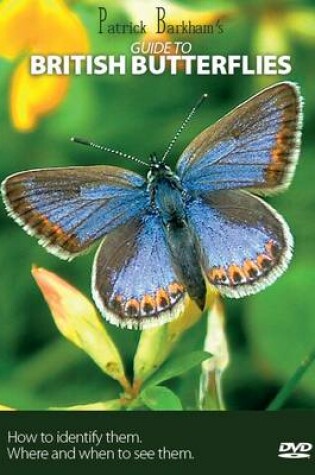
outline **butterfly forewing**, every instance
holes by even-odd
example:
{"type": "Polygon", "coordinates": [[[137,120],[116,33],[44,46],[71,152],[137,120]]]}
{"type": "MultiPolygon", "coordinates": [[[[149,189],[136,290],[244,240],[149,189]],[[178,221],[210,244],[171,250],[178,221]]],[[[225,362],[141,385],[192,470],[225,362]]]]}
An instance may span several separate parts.
{"type": "Polygon", "coordinates": [[[145,207],[149,205],[148,196],[143,178],[136,174],[117,167],[103,166],[56,168],[22,172],[9,177],[2,183],[2,196],[9,213],[28,233],[37,237],[40,243],[49,251],[62,258],[70,259],[89,248],[93,243],[118,226],[137,214],[145,207]]]}
{"type": "Polygon", "coordinates": [[[302,114],[302,100],[297,86],[292,83],[281,83],[264,90],[236,108],[216,123],[205,130],[189,145],[183,153],[177,165],[177,171],[185,188],[195,192],[246,188],[262,194],[271,194],[285,189],[291,182],[298,156],[300,145],[302,114]]]}

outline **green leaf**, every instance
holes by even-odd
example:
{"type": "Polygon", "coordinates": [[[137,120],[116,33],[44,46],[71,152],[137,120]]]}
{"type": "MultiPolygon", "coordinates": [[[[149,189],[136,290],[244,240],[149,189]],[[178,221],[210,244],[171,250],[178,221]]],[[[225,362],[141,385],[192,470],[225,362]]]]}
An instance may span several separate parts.
{"type": "Polygon", "coordinates": [[[175,377],[179,376],[184,373],[196,366],[201,364],[205,360],[210,358],[211,354],[207,352],[203,351],[195,351],[188,354],[173,358],[169,360],[149,379],[144,387],[155,386],[162,382],[175,377]]]}
{"type": "Polygon", "coordinates": [[[141,392],[141,398],[143,402],[146,406],[152,410],[183,410],[183,408],[180,400],[176,394],[168,388],[161,386],[154,386],[152,387],[148,387],[141,392]]]}
{"type": "Polygon", "coordinates": [[[286,384],[285,384],[277,395],[267,408],[267,410],[272,411],[278,410],[283,406],[302,378],[306,372],[310,367],[315,360],[315,350],[313,350],[309,356],[303,360],[292,376],[286,384]]]}
{"type": "Polygon", "coordinates": [[[158,327],[152,328],[142,331],[137,350],[134,359],[134,386],[138,387],[142,386],[143,382],[153,375],[157,370],[165,361],[183,334],[201,318],[202,313],[196,304],[187,297],[184,304],[184,309],[181,315],[174,320],[158,327]]]}

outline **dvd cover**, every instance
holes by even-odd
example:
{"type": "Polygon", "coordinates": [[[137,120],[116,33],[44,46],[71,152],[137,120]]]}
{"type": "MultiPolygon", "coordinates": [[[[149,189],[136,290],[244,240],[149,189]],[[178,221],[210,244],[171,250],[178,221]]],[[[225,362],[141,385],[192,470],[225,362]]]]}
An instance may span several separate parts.
{"type": "MultiPolygon", "coordinates": [[[[314,418],[315,391],[314,246],[314,145],[315,9],[312,1],[160,0],[4,0],[0,2],[1,182],[0,383],[1,452],[8,473],[21,473],[26,464],[64,466],[73,463],[90,467],[148,467],[157,463],[193,469],[212,452],[222,455],[221,429],[231,451],[241,423],[249,445],[254,443],[248,434],[262,423],[261,444],[273,441],[268,456],[279,473],[311,473],[314,436],[307,422],[314,418]],[[202,433],[211,426],[207,446],[202,433]],[[149,422],[158,430],[153,437],[149,422]]],[[[247,455],[235,447],[235,464],[243,462],[247,455]]]]}

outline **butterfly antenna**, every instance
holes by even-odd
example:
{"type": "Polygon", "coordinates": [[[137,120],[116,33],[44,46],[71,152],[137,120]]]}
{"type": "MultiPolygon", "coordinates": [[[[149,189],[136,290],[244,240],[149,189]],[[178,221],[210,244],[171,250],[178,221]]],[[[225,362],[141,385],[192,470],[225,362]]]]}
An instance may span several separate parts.
{"type": "Polygon", "coordinates": [[[112,153],[119,156],[119,157],[132,160],[138,163],[147,167],[149,167],[149,165],[145,162],[134,156],[125,153],[115,149],[113,149],[100,145],[88,140],[76,137],[71,137],[71,141],[79,144],[92,147],[97,149],[101,151],[112,153]]]}
{"type": "Polygon", "coordinates": [[[185,119],[177,131],[175,135],[169,144],[162,158],[162,162],[164,162],[167,157],[172,149],[175,143],[182,132],[193,116],[208,96],[208,94],[204,93],[199,99],[185,119]]]}

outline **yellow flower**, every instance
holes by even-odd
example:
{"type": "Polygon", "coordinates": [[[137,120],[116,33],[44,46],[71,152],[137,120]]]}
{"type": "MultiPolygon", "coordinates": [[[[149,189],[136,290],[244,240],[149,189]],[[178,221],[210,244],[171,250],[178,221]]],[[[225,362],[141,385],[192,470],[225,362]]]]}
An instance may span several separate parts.
{"type": "Polygon", "coordinates": [[[89,48],[87,35],[85,29],[80,20],[66,5],[63,0],[4,0],[0,6],[0,56],[6,59],[11,60],[22,58],[13,76],[10,101],[12,121],[15,127],[21,131],[29,131],[35,127],[39,119],[57,107],[64,98],[69,86],[69,76],[31,76],[29,72],[29,54],[86,54],[89,48]]]}
{"type": "Polygon", "coordinates": [[[124,389],[129,390],[129,384],[126,378],[122,360],[118,351],[113,341],[101,321],[93,304],[80,292],[58,276],[42,268],[33,267],[32,273],[51,311],[54,320],[60,332],[73,343],[85,351],[105,373],[118,381],[124,389]]]}
{"type": "Polygon", "coordinates": [[[39,118],[56,108],[66,95],[69,84],[69,77],[65,76],[30,76],[29,71],[28,59],[24,59],[21,64],[17,67],[12,79],[10,104],[11,102],[11,114],[14,125],[20,130],[26,131],[34,128],[39,118]]]}

